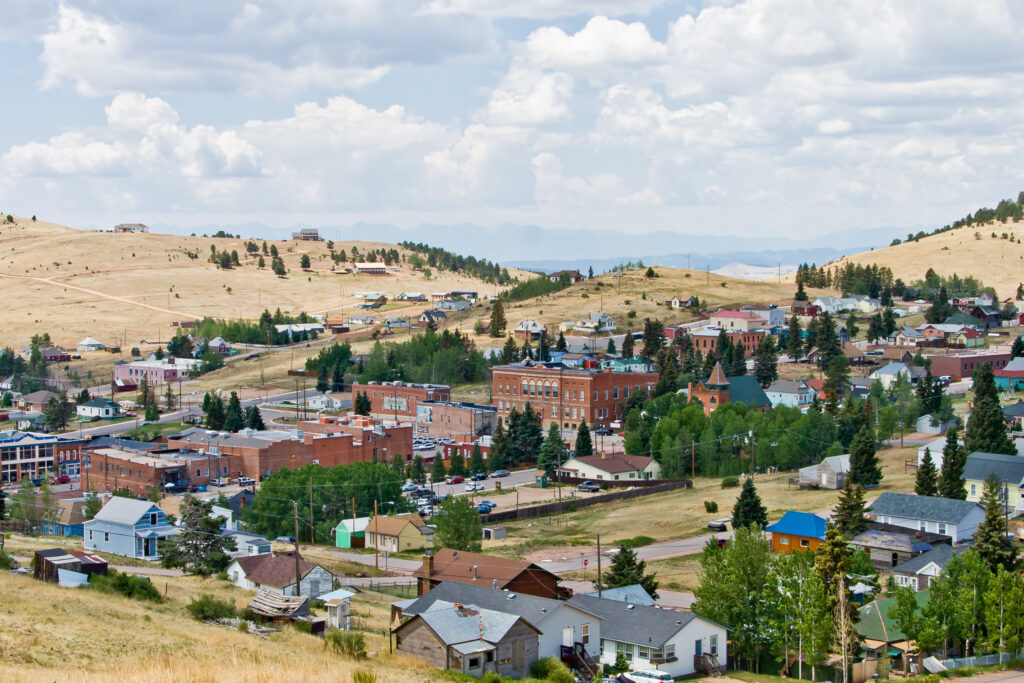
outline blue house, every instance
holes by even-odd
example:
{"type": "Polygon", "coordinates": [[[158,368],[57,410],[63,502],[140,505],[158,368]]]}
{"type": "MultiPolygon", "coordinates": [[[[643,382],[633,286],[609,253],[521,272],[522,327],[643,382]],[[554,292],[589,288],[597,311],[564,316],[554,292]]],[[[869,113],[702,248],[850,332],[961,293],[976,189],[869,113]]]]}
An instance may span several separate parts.
{"type": "Polygon", "coordinates": [[[55,520],[43,522],[42,534],[69,537],[83,537],[85,514],[85,498],[69,500],[58,500],[57,504],[59,512],[55,520]]]}
{"type": "Polygon", "coordinates": [[[165,513],[155,503],[114,496],[92,519],[84,523],[84,548],[91,550],[97,550],[139,559],[155,560],[160,558],[158,544],[179,532],[171,525],[165,513]]]}

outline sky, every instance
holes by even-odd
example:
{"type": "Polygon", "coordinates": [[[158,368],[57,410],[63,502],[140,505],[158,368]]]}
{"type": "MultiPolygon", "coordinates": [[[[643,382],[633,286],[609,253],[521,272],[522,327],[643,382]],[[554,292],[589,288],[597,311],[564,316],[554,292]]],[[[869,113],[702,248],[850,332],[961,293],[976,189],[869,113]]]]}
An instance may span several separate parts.
{"type": "Polygon", "coordinates": [[[0,5],[0,210],[82,227],[107,227],[124,221],[187,226],[256,222],[272,226],[308,225],[529,224],[555,229],[611,229],[634,234],[667,229],[680,234],[804,237],[877,226],[936,227],[1024,189],[1020,168],[1024,153],[1024,3],[1007,1],[643,0],[180,0],[165,4],[129,0],[4,0],[0,5]]]}

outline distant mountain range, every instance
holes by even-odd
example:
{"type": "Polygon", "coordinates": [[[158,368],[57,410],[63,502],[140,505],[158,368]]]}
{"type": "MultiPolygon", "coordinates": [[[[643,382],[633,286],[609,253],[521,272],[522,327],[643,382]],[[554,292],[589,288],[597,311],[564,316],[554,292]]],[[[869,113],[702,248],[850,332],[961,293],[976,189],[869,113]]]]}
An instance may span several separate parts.
{"type": "Polygon", "coordinates": [[[300,227],[318,227],[326,239],[379,241],[396,243],[404,241],[422,242],[458,253],[496,261],[504,265],[543,271],[570,269],[606,271],[623,262],[641,260],[647,264],[715,270],[731,264],[768,268],[791,267],[803,262],[822,264],[842,256],[888,245],[894,237],[906,234],[907,227],[891,227],[835,232],[803,240],[773,237],[747,237],[707,234],[695,235],[664,231],[636,234],[610,230],[564,230],[506,223],[493,226],[466,224],[445,225],[423,224],[411,229],[361,222],[348,227],[301,225],[273,227],[258,223],[200,226],[188,228],[165,224],[151,226],[155,232],[210,234],[222,230],[245,237],[285,239],[300,227]]]}

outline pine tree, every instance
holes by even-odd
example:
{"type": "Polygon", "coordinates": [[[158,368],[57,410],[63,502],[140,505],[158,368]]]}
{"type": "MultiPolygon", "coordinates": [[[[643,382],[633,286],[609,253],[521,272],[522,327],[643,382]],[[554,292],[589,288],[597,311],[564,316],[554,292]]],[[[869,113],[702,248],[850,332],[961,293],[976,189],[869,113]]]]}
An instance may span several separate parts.
{"type": "Polygon", "coordinates": [[[815,567],[819,577],[826,586],[829,597],[829,611],[834,611],[839,601],[839,587],[847,589],[847,576],[850,572],[852,557],[852,552],[848,545],[848,540],[834,524],[828,523],[826,531],[825,543],[819,546],[816,552],[815,567]]]}
{"type": "Polygon", "coordinates": [[[186,493],[182,500],[179,515],[179,532],[168,540],[161,542],[161,561],[164,567],[173,568],[180,568],[189,573],[205,576],[225,570],[233,559],[227,553],[236,550],[236,543],[233,536],[224,536],[221,532],[222,517],[211,516],[214,500],[204,501],[186,493]]]}
{"type": "Polygon", "coordinates": [[[170,384],[168,384],[164,397],[165,404],[167,411],[173,411],[176,404],[176,396],[170,384]]]}
{"type": "Polygon", "coordinates": [[[464,456],[463,458],[460,450],[456,448],[453,451],[449,460],[449,468],[448,473],[452,476],[464,476],[466,473],[464,456]]]}
{"type": "Polygon", "coordinates": [[[507,323],[502,302],[499,300],[493,303],[491,310],[488,334],[492,337],[497,338],[503,336],[507,327],[507,323]]]}
{"type": "Polygon", "coordinates": [[[512,336],[508,336],[502,351],[502,364],[509,364],[515,362],[519,359],[519,350],[512,336]]]}
{"type": "Polygon", "coordinates": [[[560,330],[556,345],[556,350],[563,352],[567,351],[567,343],[565,339],[564,335],[560,330]]]}
{"type": "Polygon", "coordinates": [[[492,437],[488,463],[492,472],[496,470],[508,468],[509,463],[509,456],[510,446],[508,434],[505,429],[503,424],[503,420],[499,418],[492,437]]]}
{"type": "Polygon", "coordinates": [[[225,412],[224,427],[225,431],[234,433],[242,429],[245,425],[240,401],[236,392],[232,391],[230,395],[228,404],[225,412]]]}
{"type": "Polygon", "coordinates": [[[964,442],[968,453],[981,452],[1015,455],[1016,449],[1012,441],[1007,435],[1002,409],[999,403],[991,365],[985,362],[974,372],[974,383],[975,401],[966,428],[964,442]]]}
{"type": "Polygon", "coordinates": [[[626,545],[622,545],[612,559],[610,568],[603,573],[601,589],[606,589],[639,584],[654,600],[659,597],[657,592],[658,584],[655,573],[645,574],[646,562],[638,559],[636,552],[626,545]]]}
{"type": "Polygon", "coordinates": [[[771,335],[766,335],[759,344],[757,350],[755,358],[755,377],[762,388],[766,388],[778,378],[777,361],[777,351],[775,345],[774,339],[771,335]]]}
{"type": "Polygon", "coordinates": [[[799,301],[808,301],[808,296],[805,291],[804,286],[802,279],[798,279],[797,284],[797,290],[794,296],[794,300],[799,301]]]}
{"type": "Polygon", "coordinates": [[[537,462],[537,469],[542,470],[547,474],[549,478],[554,476],[556,469],[564,462],[565,446],[557,422],[551,422],[548,433],[540,449],[537,462]]]}
{"type": "Polygon", "coordinates": [[[845,481],[833,514],[833,522],[843,536],[847,538],[852,538],[867,529],[867,521],[865,515],[865,506],[864,495],[862,487],[852,483],[848,477],[845,481]]]}
{"type": "Polygon", "coordinates": [[[473,446],[469,468],[471,474],[474,474],[486,472],[486,468],[480,444],[477,441],[473,446]]]}
{"type": "Polygon", "coordinates": [[[266,428],[260,411],[257,406],[253,405],[248,407],[245,412],[245,419],[246,425],[249,429],[258,430],[265,430],[266,428]]]}
{"type": "Polygon", "coordinates": [[[938,483],[938,496],[945,498],[965,500],[967,494],[966,485],[963,479],[963,470],[966,463],[967,452],[958,442],[957,429],[948,429],[946,436],[946,444],[943,450],[943,458],[938,483]]]}
{"type": "Polygon", "coordinates": [[[370,415],[371,407],[371,403],[365,391],[356,393],[354,404],[354,414],[366,416],[370,415]]]}
{"type": "Polygon", "coordinates": [[[592,440],[591,432],[586,422],[580,421],[574,446],[574,457],[582,457],[589,456],[594,454],[594,448],[592,440]]]}
{"type": "Polygon", "coordinates": [[[732,522],[734,529],[749,528],[755,525],[762,529],[767,525],[767,512],[755,488],[753,477],[746,477],[732,512],[732,522]]]}
{"type": "Polygon", "coordinates": [[[219,395],[214,394],[210,394],[210,398],[209,405],[206,411],[206,427],[212,430],[220,430],[224,428],[225,415],[223,402],[219,395]]]}
{"type": "Polygon", "coordinates": [[[929,448],[926,448],[922,461],[918,468],[915,481],[915,494],[922,496],[929,496],[933,497],[938,496],[938,477],[929,448]]]}
{"type": "Polygon", "coordinates": [[[1018,335],[1014,340],[1011,349],[1011,358],[1016,358],[1024,356],[1024,336],[1018,335]]]}
{"type": "Polygon", "coordinates": [[[423,485],[426,481],[426,473],[424,459],[419,455],[415,455],[407,468],[407,478],[416,483],[423,485]]]}
{"type": "Polygon", "coordinates": [[[327,392],[329,388],[329,383],[327,367],[322,364],[319,370],[316,386],[315,385],[316,391],[322,394],[327,392]]]}
{"type": "Polygon", "coordinates": [[[631,333],[627,330],[622,343],[621,356],[624,358],[629,358],[634,356],[634,340],[631,333]]]}
{"type": "Polygon", "coordinates": [[[330,391],[334,392],[340,392],[344,390],[344,371],[343,364],[340,362],[335,364],[332,370],[330,391]]]}
{"type": "Polygon", "coordinates": [[[310,268],[311,264],[310,258],[307,254],[303,254],[300,259],[300,266],[303,270],[307,270],[310,268]]]}
{"type": "Polygon", "coordinates": [[[1019,564],[1015,545],[1012,539],[1007,536],[1008,528],[1006,518],[1006,509],[1002,498],[1003,486],[997,474],[992,471],[984,483],[980,504],[984,509],[985,515],[974,536],[974,549],[986,562],[993,572],[1001,567],[1008,571],[1015,571],[1019,564]]]}
{"type": "Polygon", "coordinates": [[[848,477],[851,483],[863,486],[875,486],[881,481],[882,475],[876,452],[876,445],[874,432],[870,425],[865,425],[855,436],[850,447],[850,471],[848,477]]]}
{"type": "Polygon", "coordinates": [[[615,338],[609,337],[608,342],[606,348],[606,353],[611,354],[617,354],[617,351],[614,339],[615,338]]]}
{"type": "Polygon", "coordinates": [[[432,463],[431,474],[432,483],[438,483],[443,482],[446,477],[446,469],[444,463],[443,457],[440,452],[436,452],[432,463]]]}

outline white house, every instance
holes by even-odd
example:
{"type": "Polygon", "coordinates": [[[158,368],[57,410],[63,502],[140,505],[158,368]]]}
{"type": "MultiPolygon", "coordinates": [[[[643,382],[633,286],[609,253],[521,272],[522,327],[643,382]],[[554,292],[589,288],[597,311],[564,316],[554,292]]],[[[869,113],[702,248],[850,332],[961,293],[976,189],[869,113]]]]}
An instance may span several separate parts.
{"type": "Polygon", "coordinates": [[[120,416],[121,412],[121,408],[119,404],[109,399],[99,398],[93,398],[77,406],[76,413],[79,418],[86,419],[98,418],[105,419],[111,419],[120,416]]]}
{"type": "Polygon", "coordinates": [[[833,315],[843,310],[843,300],[839,297],[819,297],[812,302],[813,305],[818,307],[823,312],[827,312],[833,315]]]}
{"type": "Polygon", "coordinates": [[[796,407],[813,403],[816,393],[815,389],[802,380],[775,380],[765,391],[773,409],[780,406],[796,407]]]}
{"type": "Polygon", "coordinates": [[[602,618],[585,607],[564,601],[505,590],[452,581],[443,581],[418,599],[393,604],[399,608],[403,619],[428,611],[437,601],[472,604],[482,608],[520,616],[539,630],[538,658],[559,657],[562,645],[571,647],[578,643],[596,660],[600,655],[600,645],[602,638],[602,618]]]}
{"type": "Polygon", "coordinates": [[[933,549],[916,556],[895,566],[892,571],[896,585],[902,587],[909,587],[916,591],[926,590],[930,587],[931,581],[940,576],[946,565],[952,557],[966,551],[971,546],[962,546],[954,547],[943,543],[936,545],[933,549]]]}
{"type": "Polygon", "coordinates": [[[984,510],[975,502],[951,499],[890,492],[884,492],[866,509],[870,516],[876,521],[905,528],[950,536],[955,544],[972,538],[984,516],[984,510]]]}
{"type": "Polygon", "coordinates": [[[334,576],[328,570],[299,557],[300,593],[296,593],[296,566],[294,554],[290,552],[275,553],[236,557],[226,571],[231,582],[242,588],[254,590],[264,589],[286,596],[294,596],[298,594],[312,598],[333,590],[334,576]]]}
{"type": "Polygon", "coordinates": [[[77,343],[77,350],[81,352],[85,352],[101,350],[105,349],[105,344],[102,342],[90,336],[89,336],[77,343]]]}
{"type": "Polygon", "coordinates": [[[661,466],[653,457],[615,453],[603,453],[595,455],[571,458],[558,469],[558,476],[597,481],[657,480],[661,478],[661,466]]]}
{"type": "Polygon", "coordinates": [[[728,628],[689,612],[681,612],[650,606],[633,604],[586,595],[574,595],[567,604],[600,616],[601,620],[601,650],[599,663],[613,665],[620,653],[631,669],[646,669],[663,671],[675,678],[697,673],[699,663],[720,672],[728,665],[727,642],[728,628]]]}
{"type": "Polygon", "coordinates": [[[92,519],[84,522],[84,549],[108,552],[138,559],[156,560],[160,558],[159,544],[177,534],[178,530],[172,526],[163,510],[151,502],[113,496],[92,519]]]}
{"type": "Polygon", "coordinates": [[[272,550],[272,546],[270,540],[265,537],[254,533],[232,530],[225,530],[222,535],[226,537],[230,537],[234,539],[236,544],[236,549],[227,553],[230,557],[235,558],[270,554],[272,550]]]}
{"type": "Polygon", "coordinates": [[[740,310],[748,311],[754,315],[765,320],[769,327],[781,326],[785,325],[785,311],[781,308],[777,306],[762,307],[764,308],[744,307],[740,310]]]}
{"type": "Polygon", "coordinates": [[[336,411],[348,409],[352,407],[352,400],[350,394],[335,393],[334,394],[328,393],[310,397],[307,401],[308,408],[315,411],[336,411]]]}
{"type": "Polygon", "coordinates": [[[906,364],[897,362],[891,362],[871,373],[868,378],[878,380],[886,390],[891,390],[897,379],[897,377],[902,375],[908,382],[911,381],[911,373],[906,364]]]}

